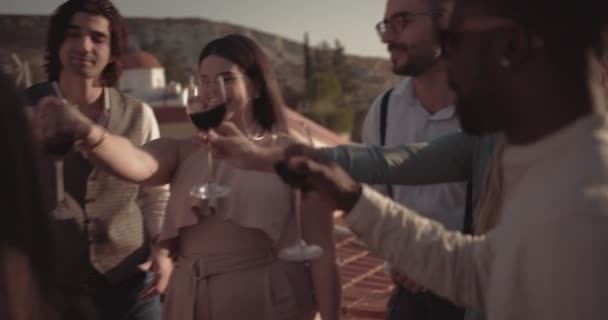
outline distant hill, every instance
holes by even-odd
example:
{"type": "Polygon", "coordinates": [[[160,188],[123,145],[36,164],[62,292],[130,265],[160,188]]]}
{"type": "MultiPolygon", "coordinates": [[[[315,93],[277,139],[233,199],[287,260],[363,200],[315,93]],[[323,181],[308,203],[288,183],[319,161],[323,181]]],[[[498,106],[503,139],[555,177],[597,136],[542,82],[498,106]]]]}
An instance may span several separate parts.
{"type": "MultiPolygon", "coordinates": [[[[274,69],[284,91],[300,91],[304,88],[303,54],[303,44],[275,35],[236,25],[193,18],[178,19],[128,18],[128,30],[131,38],[136,39],[141,48],[157,56],[168,70],[179,70],[181,74],[195,74],[196,60],[201,49],[209,41],[220,36],[232,33],[244,34],[253,38],[263,47],[273,63],[274,69]]],[[[44,54],[43,50],[49,16],[0,15],[0,64],[11,64],[10,53],[17,53],[22,59],[26,59],[32,67],[33,78],[35,82],[44,80],[45,75],[42,69],[44,54]]],[[[347,101],[352,101],[357,108],[369,105],[374,97],[395,82],[396,78],[391,72],[389,62],[383,59],[347,55],[347,63],[352,70],[360,89],[355,92],[345,92],[347,101]]],[[[168,75],[169,80],[184,80],[170,78],[175,72],[168,75]]]]}

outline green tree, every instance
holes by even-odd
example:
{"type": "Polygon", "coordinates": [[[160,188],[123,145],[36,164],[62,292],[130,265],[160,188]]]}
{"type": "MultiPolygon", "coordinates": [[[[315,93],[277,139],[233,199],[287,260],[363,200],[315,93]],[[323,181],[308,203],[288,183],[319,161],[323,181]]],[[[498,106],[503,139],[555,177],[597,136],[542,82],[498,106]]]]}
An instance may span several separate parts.
{"type": "Polygon", "coordinates": [[[312,59],[310,46],[309,39],[309,35],[307,31],[304,35],[303,53],[304,55],[304,75],[305,83],[308,84],[312,75],[312,59]]]}
{"type": "Polygon", "coordinates": [[[308,95],[311,101],[326,99],[336,104],[341,98],[343,93],[341,83],[338,77],[335,72],[331,71],[325,71],[323,72],[317,72],[312,75],[310,83],[308,90],[308,95]]]}
{"type": "Polygon", "coordinates": [[[171,81],[175,81],[184,84],[188,82],[188,76],[197,72],[194,70],[189,70],[184,64],[179,62],[176,58],[175,49],[170,52],[166,52],[161,55],[159,59],[165,70],[165,75],[167,82],[171,81]]]}

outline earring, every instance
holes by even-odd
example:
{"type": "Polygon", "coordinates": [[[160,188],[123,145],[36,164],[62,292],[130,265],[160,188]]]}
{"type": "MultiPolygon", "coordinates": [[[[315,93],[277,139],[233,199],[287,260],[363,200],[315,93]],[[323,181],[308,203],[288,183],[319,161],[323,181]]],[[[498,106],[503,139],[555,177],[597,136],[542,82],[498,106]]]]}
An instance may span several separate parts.
{"type": "Polygon", "coordinates": [[[499,64],[502,68],[507,69],[510,67],[510,60],[504,57],[501,60],[500,58],[499,64]]]}
{"type": "Polygon", "coordinates": [[[436,48],[435,53],[435,59],[439,59],[442,55],[443,54],[443,50],[440,48],[436,48]]]}

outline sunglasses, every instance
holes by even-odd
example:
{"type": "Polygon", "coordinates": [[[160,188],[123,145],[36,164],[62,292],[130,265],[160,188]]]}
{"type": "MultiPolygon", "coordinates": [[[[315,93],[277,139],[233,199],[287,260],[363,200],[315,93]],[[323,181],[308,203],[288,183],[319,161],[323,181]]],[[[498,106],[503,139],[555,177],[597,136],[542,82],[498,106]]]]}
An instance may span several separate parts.
{"type": "Polygon", "coordinates": [[[457,21],[449,29],[441,30],[439,32],[439,39],[442,51],[444,55],[448,54],[452,49],[459,46],[464,36],[468,34],[477,34],[477,35],[508,31],[513,29],[515,26],[514,22],[510,20],[502,18],[486,17],[475,17],[457,21]]]}

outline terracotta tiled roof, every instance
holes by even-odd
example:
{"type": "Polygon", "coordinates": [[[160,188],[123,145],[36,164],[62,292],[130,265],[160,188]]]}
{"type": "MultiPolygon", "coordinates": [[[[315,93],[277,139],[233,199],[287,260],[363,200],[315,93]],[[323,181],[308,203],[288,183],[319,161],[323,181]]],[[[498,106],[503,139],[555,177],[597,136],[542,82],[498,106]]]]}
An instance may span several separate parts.
{"type": "Polygon", "coordinates": [[[125,55],[121,58],[122,65],[124,70],[135,69],[141,69],[162,68],[162,66],[157,58],[153,55],[145,51],[141,50],[125,55]]]}
{"type": "MultiPolygon", "coordinates": [[[[342,309],[343,319],[384,319],[385,315],[386,305],[393,288],[393,284],[389,277],[385,274],[384,269],[383,260],[373,254],[361,243],[355,237],[342,234],[336,234],[336,249],[342,286],[342,309]]],[[[341,224],[339,220],[336,224],[341,224]]]]}

